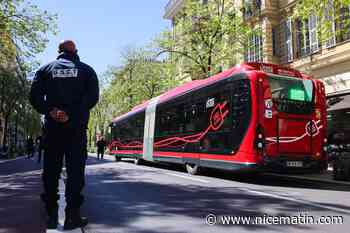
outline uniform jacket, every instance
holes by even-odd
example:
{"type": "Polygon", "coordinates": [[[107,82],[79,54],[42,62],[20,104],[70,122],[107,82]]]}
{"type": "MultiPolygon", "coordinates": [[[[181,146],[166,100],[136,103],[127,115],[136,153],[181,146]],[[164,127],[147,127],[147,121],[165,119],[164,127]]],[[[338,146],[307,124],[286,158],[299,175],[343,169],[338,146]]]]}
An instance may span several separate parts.
{"type": "Polygon", "coordinates": [[[89,110],[94,107],[98,101],[99,97],[99,89],[97,76],[94,70],[88,65],[80,61],[78,55],[75,55],[63,53],[54,61],[40,68],[36,73],[31,87],[30,96],[30,102],[35,109],[40,113],[45,115],[47,125],[63,125],[63,123],[56,122],[50,117],[49,112],[55,107],[66,112],[68,114],[69,120],[65,125],[76,128],[87,128],[89,117],[89,110]]]}

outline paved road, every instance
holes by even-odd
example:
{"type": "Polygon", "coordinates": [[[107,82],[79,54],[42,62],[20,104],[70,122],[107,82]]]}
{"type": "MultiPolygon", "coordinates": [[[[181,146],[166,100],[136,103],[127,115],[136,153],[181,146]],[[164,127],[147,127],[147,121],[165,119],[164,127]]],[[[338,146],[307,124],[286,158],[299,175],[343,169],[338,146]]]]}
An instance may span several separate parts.
{"type": "MultiPolygon", "coordinates": [[[[105,160],[97,160],[93,157],[88,158],[87,175],[87,184],[85,191],[87,200],[83,208],[84,214],[90,218],[90,224],[83,231],[77,230],[73,232],[94,233],[147,233],[236,232],[246,232],[250,231],[263,232],[348,232],[350,225],[350,201],[349,197],[350,186],[325,183],[320,183],[268,176],[249,177],[210,171],[201,176],[188,176],[181,167],[155,166],[136,166],[131,161],[115,162],[108,155],[105,160]],[[301,211],[305,215],[316,218],[320,216],[342,216],[344,223],[335,225],[289,224],[270,225],[266,224],[254,225],[226,225],[218,224],[211,226],[205,223],[205,217],[209,214],[239,216],[298,216],[301,211]]],[[[40,167],[34,160],[19,159],[14,161],[0,162],[0,233],[33,233],[54,232],[45,230],[43,206],[38,196],[41,192],[40,167]]],[[[62,231],[59,229],[54,233],[62,231]]]]}
{"type": "Polygon", "coordinates": [[[87,200],[84,210],[85,214],[90,217],[91,223],[85,230],[89,233],[115,233],[122,232],[155,233],[225,232],[246,232],[250,231],[265,232],[348,232],[350,225],[350,211],[349,186],[344,186],[303,181],[299,181],[271,176],[255,177],[239,177],[234,174],[228,174],[210,171],[203,176],[190,176],[183,172],[181,168],[171,169],[165,166],[138,166],[130,162],[121,162],[117,163],[110,160],[98,161],[91,157],[87,172],[87,200]],[[319,216],[342,216],[344,223],[336,225],[295,225],[291,224],[287,225],[226,225],[218,224],[211,227],[205,223],[205,216],[211,213],[218,215],[247,216],[265,215],[274,216],[298,216],[301,212],[306,216],[314,216],[315,220],[319,216]]]}
{"type": "Polygon", "coordinates": [[[19,158],[19,159],[7,161],[0,161],[0,233],[40,233],[45,232],[45,223],[44,219],[45,215],[44,209],[40,200],[39,195],[41,192],[40,165],[36,161],[19,158]]]}

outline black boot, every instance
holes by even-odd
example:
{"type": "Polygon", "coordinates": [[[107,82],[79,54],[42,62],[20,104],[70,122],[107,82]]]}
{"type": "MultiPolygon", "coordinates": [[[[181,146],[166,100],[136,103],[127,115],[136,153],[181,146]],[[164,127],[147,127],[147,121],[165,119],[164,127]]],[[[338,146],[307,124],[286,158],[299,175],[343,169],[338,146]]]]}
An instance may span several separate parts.
{"type": "Polygon", "coordinates": [[[77,228],[85,227],[88,223],[88,219],[84,217],[81,217],[79,209],[68,209],[70,210],[66,210],[66,216],[64,224],[64,230],[71,230],[77,228]]]}
{"type": "Polygon", "coordinates": [[[47,229],[56,229],[58,224],[58,207],[54,207],[52,208],[47,208],[48,218],[46,223],[47,225],[47,229]]]}

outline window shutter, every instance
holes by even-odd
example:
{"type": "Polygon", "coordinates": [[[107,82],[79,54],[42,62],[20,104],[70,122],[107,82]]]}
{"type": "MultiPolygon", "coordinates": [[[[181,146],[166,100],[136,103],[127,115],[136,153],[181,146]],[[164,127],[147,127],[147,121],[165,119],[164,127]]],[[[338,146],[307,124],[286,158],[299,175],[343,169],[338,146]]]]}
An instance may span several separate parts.
{"type": "Polygon", "coordinates": [[[315,53],[315,52],[319,51],[318,41],[317,30],[317,16],[315,15],[310,15],[309,18],[309,27],[310,45],[310,49],[311,53],[315,53]]]}

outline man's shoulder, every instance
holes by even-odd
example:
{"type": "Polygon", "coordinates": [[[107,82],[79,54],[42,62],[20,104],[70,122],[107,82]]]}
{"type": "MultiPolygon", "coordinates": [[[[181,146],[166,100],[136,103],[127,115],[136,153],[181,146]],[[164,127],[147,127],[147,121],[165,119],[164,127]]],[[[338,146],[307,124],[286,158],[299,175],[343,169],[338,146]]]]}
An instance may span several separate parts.
{"type": "Polygon", "coordinates": [[[44,65],[40,67],[38,71],[40,71],[44,72],[50,70],[58,64],[58,61],[56,60],[54,60],[50,62],[45,64],[44,65]]]}
{"type": "Polygon", "coordinates": [[[92,73],[95,73],[94,69],[89,65],[81,61],[79,63],[82,69],[83,68],[85,70],[86,70],[92,73]]]}

